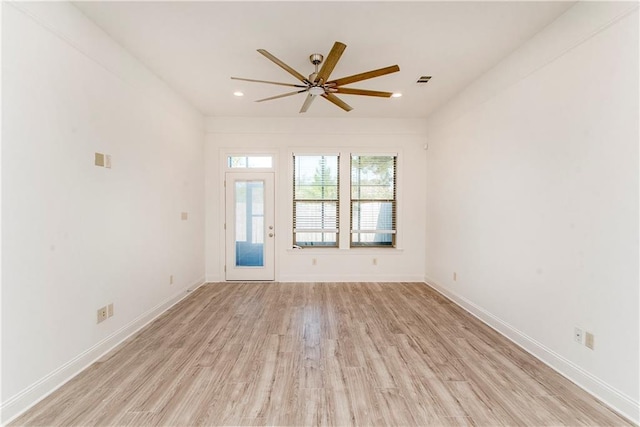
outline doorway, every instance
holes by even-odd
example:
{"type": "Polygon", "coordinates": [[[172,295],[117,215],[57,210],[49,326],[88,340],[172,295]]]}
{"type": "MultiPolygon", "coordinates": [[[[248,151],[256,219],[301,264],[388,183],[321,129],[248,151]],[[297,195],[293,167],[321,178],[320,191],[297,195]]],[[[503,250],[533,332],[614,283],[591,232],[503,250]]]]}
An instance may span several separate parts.
{"type": "Polygon", "coordinates": [[[225,180],[225,279],[231,281],[253,280],[258,281],[270,281],[275,279],[275,238],[274,219],[274,174],[270,172],[226,172],[225,180]]]}

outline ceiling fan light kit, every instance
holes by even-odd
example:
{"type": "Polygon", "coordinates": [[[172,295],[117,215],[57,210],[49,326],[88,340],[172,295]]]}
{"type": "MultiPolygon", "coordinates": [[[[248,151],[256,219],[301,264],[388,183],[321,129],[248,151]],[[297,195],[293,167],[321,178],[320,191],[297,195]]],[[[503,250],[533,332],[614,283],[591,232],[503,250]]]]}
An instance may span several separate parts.
{"type": "Polygon", "coordinates": [[[393,92],[388,92],[342,87],[342,86],[396,72],[400,70],[398,65],[377,69],[330,81],[329,77],[346,48],[345,44],[336,41],[325,60],[322,54],[315,53],[309,56],[309,60],[315,66],[315,71],[307,78],[262,48],[257,51],[282,68],[303,84],[294,84],[268,81],[235,77],[231,77],[231,79],[251,82],[271,84],[298,88],[297,90],[290,92],[258,100],[255,102],[261,102],[295,95],[301,93],[306,93],[305,100],[299,113],[306,112],[315,98],[320,96],[347,112],[353,109],[334,94],[338,93],[343,94],[382,97],[388,98],[393,96],[393,92]],[[322,67],[318,70],[320,63],[322,67]]]}
{"type": "Polygon", "coordinates": [[[325,93],[325,89],[319,86],[313,86],[309,88],[309,93],[312,95],[321,95],[325,93]]]}

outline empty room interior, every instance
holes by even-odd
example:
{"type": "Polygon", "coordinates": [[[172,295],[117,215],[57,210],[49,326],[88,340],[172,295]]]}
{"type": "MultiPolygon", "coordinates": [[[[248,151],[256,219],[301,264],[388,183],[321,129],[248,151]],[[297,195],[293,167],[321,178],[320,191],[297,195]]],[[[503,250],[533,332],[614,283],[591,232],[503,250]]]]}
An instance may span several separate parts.
{"type": "Polygon", "coordinates": [[[639,3],[610,1],[470,2],[265,1],[1,2],[1,425],[161,425],[413,425],[632,426],[640,423],[639,137],[639,3]]]}

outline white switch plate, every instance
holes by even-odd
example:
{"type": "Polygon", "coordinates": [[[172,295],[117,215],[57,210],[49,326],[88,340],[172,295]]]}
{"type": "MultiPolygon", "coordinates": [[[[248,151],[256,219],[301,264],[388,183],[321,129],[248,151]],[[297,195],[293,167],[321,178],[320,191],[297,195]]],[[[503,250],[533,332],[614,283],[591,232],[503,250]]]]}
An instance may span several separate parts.
{"type": "Polygon", "coordinates": [[[107,168],[111,168],[111,155],[106,154],[105,157],[104,166],[107,168]]]}
{"type": "Polygon", "coordinates": [[[594,334],[590,332],[586,332],[585,335],[585,346],[590,349],[593,350],[594,348],[594,334]]]}

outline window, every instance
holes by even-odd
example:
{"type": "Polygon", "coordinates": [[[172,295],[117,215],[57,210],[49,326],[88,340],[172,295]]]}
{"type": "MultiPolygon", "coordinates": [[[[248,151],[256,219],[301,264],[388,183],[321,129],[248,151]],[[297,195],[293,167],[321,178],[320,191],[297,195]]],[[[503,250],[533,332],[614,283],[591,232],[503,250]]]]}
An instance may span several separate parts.
{"type": "Polygon", "coordinates": [[[396,173],[397,155],[355,155],[351,154],[351,247],[395,247],[396,235],[396,173]]]}
{"type": "Polygon", "coordinates": [[[233,169],[238,168],[272,168],[273,161],[272,156],[266,156],[258,155],[256,156],[228,156],[228,167],[233,169]]]}
{"type": "Polygon", "coordinates": [[[298,246],[315,247],[338,247],[339,200],[339,155],[294,155],[293,204],[293,243],[298,246]]]}

